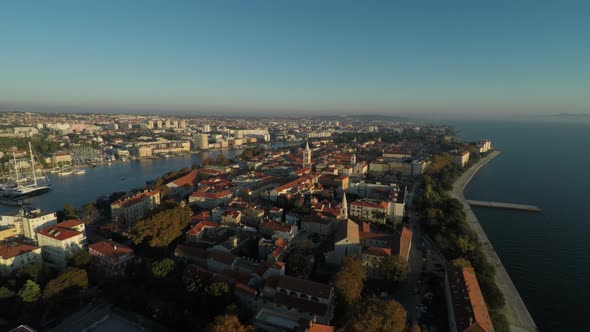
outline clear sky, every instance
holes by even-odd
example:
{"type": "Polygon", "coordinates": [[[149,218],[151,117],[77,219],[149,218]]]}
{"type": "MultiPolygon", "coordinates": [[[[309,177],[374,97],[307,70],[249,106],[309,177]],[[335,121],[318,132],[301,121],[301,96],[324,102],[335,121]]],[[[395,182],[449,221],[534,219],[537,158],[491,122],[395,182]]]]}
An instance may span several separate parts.
{"type": "Polygon", "coordinates": [[[590,7],[587,1],[498,0],[314,1],[247,0],[231,1],[152,1],[148,0],[42,1],[0,1],[0,109],[35,110],[122,110],[142,112],[244,112],[290,114],[297,112],[423,114],[469,113],[482,115],[515,113],[524,114],[590,111],[590,7]]]}

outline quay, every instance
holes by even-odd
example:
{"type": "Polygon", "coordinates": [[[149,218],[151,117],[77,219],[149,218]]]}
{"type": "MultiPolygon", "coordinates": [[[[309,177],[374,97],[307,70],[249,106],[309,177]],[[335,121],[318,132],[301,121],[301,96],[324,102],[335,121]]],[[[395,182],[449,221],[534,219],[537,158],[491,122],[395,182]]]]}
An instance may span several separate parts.
{"type": "Polygon", "coordinates": [[[466,200],[467,203],[472,206],[482,207],[495,208],[509,209],[514,210],[518,210],[532,212],[541,212],[541,209],[539,207],[532,205],[515,204],[511,203],[494,202],[486,201],[470,200],[466,200]]]}
{"type": "Polygon", "coordinates": [[[499,151],[493,151],[483,158],[464,173],[456,180],[450,193],[451,197],[455,198],[461,202],[464,208],[466,215],[467,222],[476,233],[480,243],[484,248],[484,252],[490,263],[496,267],[496,272],[495,281],[502,292],[506,301],[503,311],[509,323],[511,332],[538,332],[539,330],[536,325],[499,257],[491,245],[484,231],[464,196],[464,189],[469,182],[479,169],[499,154],[499,151]]]}

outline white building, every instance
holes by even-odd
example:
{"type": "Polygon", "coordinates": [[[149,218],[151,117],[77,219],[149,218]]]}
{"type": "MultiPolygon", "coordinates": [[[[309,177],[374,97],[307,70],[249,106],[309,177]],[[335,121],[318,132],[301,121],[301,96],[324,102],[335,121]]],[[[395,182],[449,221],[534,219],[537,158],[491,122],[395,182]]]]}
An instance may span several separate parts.
{"type": "Polygon", "coordinates": [[[73,253],[78,250],[82,250],[86,249],[86,239],[84,223],[79,220],[68,220],[41,230],[37,234],[39,247],[41,247],[43,259],[47,264],[61,270],[65,268],[68,260],[73,253]]]}
{"type": "Polygon", "coordinates": [[[27,209],[23,208],[0,216],[0,226],[15,226],[18,234],[22,234],[27,238],[35,240],[36,238],[36,232],[42,229],[57,223],[57,217],[55,212],[46,212],[39,209],[27,209]]]}
{"type": "Polygon", "coordinates": [[[33,245],[11,243],[0,247],[0,275],[6,276],[28,264],[35,263],[41,263],[41,248],[33,245]]]}
{"type": "Polygon", "coordinates": [[[195,141],[194,143],[196,148],[203,149],[207,149],[209,148],[208,135],[206,134],[199,134],[195,135],[195,141]]]}
{"type": "Polygon", "coordinates": [[[453,163],[458,166],[462,168],[466,165],[469,160],[470,154],[468,151],[460,151],[450,154],[452,155],[453,163]]]}
{"type": "Polygon", "coordinates": [[[126,197],[116,201],[111,204],[111,214],[113,220],[132,223],[144,217],[150,212],[160,205],[160,190],[152,190],[150,191],[145,191],[134,195],[130,197],[126,197]]]}

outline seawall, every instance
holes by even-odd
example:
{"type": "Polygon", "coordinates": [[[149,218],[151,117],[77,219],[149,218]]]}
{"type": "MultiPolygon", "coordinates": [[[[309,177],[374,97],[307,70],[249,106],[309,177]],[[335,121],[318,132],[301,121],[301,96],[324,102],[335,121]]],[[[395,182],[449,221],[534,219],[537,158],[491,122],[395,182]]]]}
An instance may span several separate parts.
{"type": "Polygon", "coordinates": [[[510,329],[515,332],[538,331],[538,329],[519,294],[510,277],[503,265],[500,259],[494,250],[471,208],[464,196],[464,190],[466,186],[480,168],[486,164],[501,152],[493,150],[490,154],[484,157],[477,163],[468,169],[456,180],[450,193],[450,195],[458,200],[462,203],[466,217],[467,222],[477,234],[481,245],[488,259],[489,263],[494,265],[496,269],[495,281],[505,297],[506,303],[503,311],[510,325],[510,329]]]}

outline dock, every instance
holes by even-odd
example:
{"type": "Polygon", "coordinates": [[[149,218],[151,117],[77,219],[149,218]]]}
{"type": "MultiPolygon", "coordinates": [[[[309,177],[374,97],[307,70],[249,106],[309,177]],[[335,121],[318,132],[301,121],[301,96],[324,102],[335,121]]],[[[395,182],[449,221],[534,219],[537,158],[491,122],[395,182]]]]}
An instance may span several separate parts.
{"type": "Polygon", "coordinates": [[[539,207],[532,205],[528,205],[508,203],[496,202],[484,201],[470,200],[466,200],[467,203],[472,206],[481,207],[498,208],[516,210],[532,212],[541,212],[541,209],[539,207]]]}

